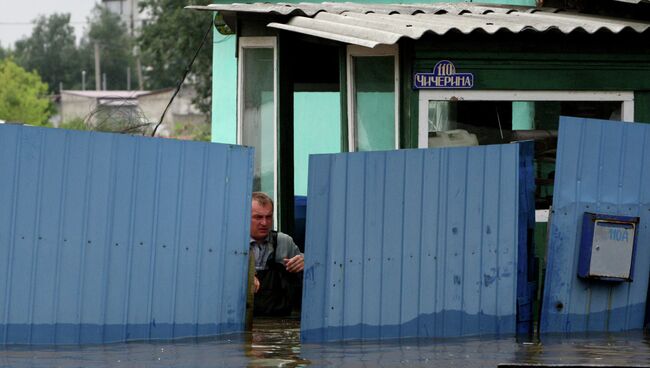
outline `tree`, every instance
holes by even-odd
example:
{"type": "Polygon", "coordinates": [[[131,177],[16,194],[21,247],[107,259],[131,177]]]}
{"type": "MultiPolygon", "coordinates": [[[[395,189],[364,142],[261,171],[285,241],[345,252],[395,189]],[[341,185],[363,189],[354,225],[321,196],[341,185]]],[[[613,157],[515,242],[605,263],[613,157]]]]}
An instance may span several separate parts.
{"type": "Polygon", "coordinates": [[[80,82],[80,72],[78,68],[78,57],[73,26],[70,25],[70,14],[60,14],[56,13],[47,17],[41,16],[35,20],[35,25],[30,36],[16,42],[15,47],[15,55],[17,63],[27,70],[36,71],[47,84],[51,94],[60,88],[58,83],[62,83],[64,88],[69,89],[79,86],[80,82]]]}
{"type": "Polygon", "coordinates": [[[12,59],[5,59],[0,62],[0,119],[10,121],[15,121],[33,124],[45,124],[50,115],[50,102],[47,96],[48,88],[36,72],[29,72],[19,66],[12,59]]]}
{"type": "MultiPolygon", "coordinates": [[[[111,12],[107,8],[96,5],[89,20],[89,25],[80,44],[80,50],[83,70],[87,71],[89,85],[94,86],[95,75],[94,70],[94,52],[95,44],[99,44],[100,56],[100,67],[101,73],[106,75],[107,84],[106,89],[111,90],[127,90],[127,70],[131,71],[132,76],[131,80],[136,82],[132,52],[133,48],[133,42],[119,16],[111,12]]],[[[138,84],[132,82],[132,87],[138,84]]]]}
{"type": "Polygon", "coordinates": [[[2,47],[2,44],[0,44],[0,60],[3,60],[7,58],[10,54],[10,50],[2,47]]]}
{"type": "MultiPolygon", "coordinates": [[[[145,85],[147,89],[156,89],[176,86],[183,74],[186,67],[201,43],[208,26],[212,26],[212,12],[200,12],[184,9],[188,5],[204,5],[213,2],[209,0],[144,0],[140,3],[140,10],[150,14],[150,19],[142,28],[141,33],[138,39],[145,76],[145,85]]],[[[194,102],[204,113],[210,113],[211,103],[212,44],[211,31],[209,37],[204,44],[193,65],[190,78],[196,87],[197,96],[194,102]]]]}

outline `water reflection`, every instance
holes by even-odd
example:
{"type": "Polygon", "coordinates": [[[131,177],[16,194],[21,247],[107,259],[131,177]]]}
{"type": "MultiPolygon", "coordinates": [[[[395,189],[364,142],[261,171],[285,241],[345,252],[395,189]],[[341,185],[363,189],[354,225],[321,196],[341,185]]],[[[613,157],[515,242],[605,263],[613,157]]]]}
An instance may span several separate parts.
{"type": "Polygon", "coordinates": [[[157,367],[307,367],[337,366],[354,367],[496,367],[501,363],[581,364],[631,366],[650,366],[650,341],[640,332],[621,334],[597,334],[568,336],[545,336],[541,341],[510,338],[414,339],[405,339],[381,342],[353,342],[301,345],[299,338],[299,321],[295,319],[257,319],[254,324],[252,332],[216,338],[168,342],[115,344],[91,346],[45,347],[5,347],[0,350],[0,367],[157,367]]]}
{"type": "Polygon", "coordinates": [[[556,336],[545,337],[540,341],[518,341],[514,338],[406,339],[397,341],[378,343],[348,343],[317,345],[302,345],[302,358],[308,358],[314,365],[323,366],[330,365],[352,367],[392,367],[396,366],[429,367],[435,366],[446,367],[496,367],[502,363],[601,365],[620,366],[650,366],[650,352],[648,341],[640,332],[621,335],[597,335],[564,337],[556,336]]]}
{"type": "Polygon", "coordinates": [[[244,349],[245,355],[249,358],[248,367],[301,367],[309,365],[309,361],[300,357],[301,352],[300,337],[300,323],[298,318],[279,319],[271,318],[261,318],[259,317],[254,320],[252,333],[246,334],[244,349]]]}

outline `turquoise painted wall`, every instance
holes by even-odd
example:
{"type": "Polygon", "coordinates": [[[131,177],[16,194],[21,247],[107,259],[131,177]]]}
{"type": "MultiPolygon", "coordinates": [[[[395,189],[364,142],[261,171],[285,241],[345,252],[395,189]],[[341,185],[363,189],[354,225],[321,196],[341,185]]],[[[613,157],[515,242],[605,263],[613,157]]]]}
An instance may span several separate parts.
{"type": "Polygon", "coordinates": [[[535,111],[535,103],[526,101],[517,101],[512,103],[512,130],[524,130],[535,129],[534,123],[535,111]]]}
{"type": "Polygon", "coordinates": [[[340,92],[300,92],[294,94],[294,189],[295,195],[307,195],[307,180],[309,155],[323,153],[337,153],[341,151],[340,142],[341,127],[340,120],[340,92]]]}

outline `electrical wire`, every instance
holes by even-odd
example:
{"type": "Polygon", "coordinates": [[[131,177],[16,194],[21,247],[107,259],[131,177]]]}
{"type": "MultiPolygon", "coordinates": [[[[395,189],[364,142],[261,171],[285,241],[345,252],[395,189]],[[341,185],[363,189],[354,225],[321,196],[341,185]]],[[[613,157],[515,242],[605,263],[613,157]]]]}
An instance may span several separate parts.
{"type": "Polygon", "coordinates": [[[173,101],[179,92],[184,81],[189,73],[191,68],[199,53],[206,41],[209,35],[212,30],[213,24],[212,18],[210,18],[210,25],[207,30],[203,38],[201,43],[197,49],[193,57],[185,69],[184,73],[175,90],[172,96],[164,110],[161,116],[159,121],[152,131],[151,136],[154,137],[158,128],[162,123],[166,113],[171,105],[173,101]]]}

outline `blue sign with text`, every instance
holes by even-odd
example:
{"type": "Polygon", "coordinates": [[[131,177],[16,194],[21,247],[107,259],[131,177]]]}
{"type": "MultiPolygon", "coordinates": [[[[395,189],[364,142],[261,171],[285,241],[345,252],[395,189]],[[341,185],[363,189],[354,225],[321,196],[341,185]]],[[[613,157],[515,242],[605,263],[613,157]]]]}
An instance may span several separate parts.
{"type": "Polygon", "coordinates": [[[469,89],[474,87],[474,75],[471,73],[457,73],[455,65],[450,60],[442,60],[437,63],[434,68],[432,73],[416,73],[414,76],[414,89],[469,89]]]}

